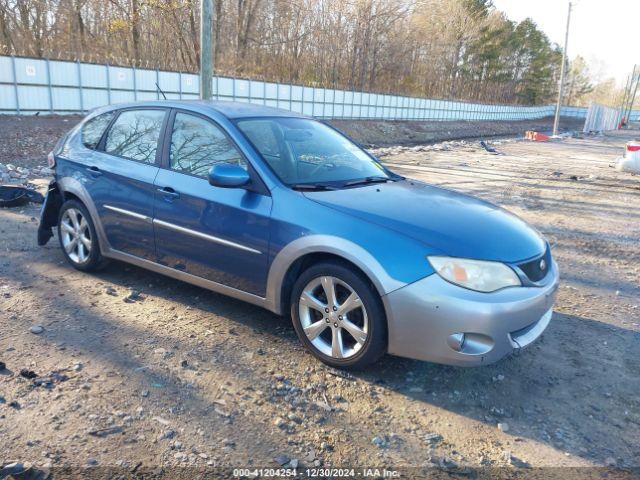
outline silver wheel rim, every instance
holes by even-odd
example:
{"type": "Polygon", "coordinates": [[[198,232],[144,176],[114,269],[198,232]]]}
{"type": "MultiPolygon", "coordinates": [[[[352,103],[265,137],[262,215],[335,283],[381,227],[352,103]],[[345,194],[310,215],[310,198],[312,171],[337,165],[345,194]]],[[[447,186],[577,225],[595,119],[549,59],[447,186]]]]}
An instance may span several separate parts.
{"type": "Polygon", "coordinates": [[[81,264],[87,261],[91,253],[92,244],[91,239],[91,234],[87,220],[80,211],[74,208],[69,208],[63,214],[61,219],[60,228],[63,246],[69,258],[75,263],[81,264]]]}
{"type": "Polygon", "coordinates": [[[364,345],[368,336],[369,324],[366,310],[360,298],[352,287],[340,279],[330,276],[322,276],[314,279],[307,284],[302,293],[299,300],[299,317],[304,333],[315,348],[325,355],[338,359],[345,359],[356,355],[364,345]]]}

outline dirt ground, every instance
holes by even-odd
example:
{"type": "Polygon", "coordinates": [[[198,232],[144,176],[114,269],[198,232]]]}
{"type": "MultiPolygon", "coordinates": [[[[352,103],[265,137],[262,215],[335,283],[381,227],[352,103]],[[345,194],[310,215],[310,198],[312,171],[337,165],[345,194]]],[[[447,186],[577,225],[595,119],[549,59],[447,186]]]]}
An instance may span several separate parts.
{"type": "MultiPolygon", "coordinates": [[[[330,120],[330,124],[342,131],[361,144],[368,146],[412,145],[429,143],[454,139],[520,135],[527,130],[551,131],[553,119],[549,117],[537,120],[506,122],[489,121],[485,122],[454,121],[448,122],[423,122],[360,120],[330,120]]],[[[30,169],[41,166],[46,162],[46,156],[58,139],[62,136],[81,120],[83,116],[73,115],[62,115],[22,116],[0,115],[0,163],[11,164],[30,169]]],[[[560,125],[561,130],[581,128],[583,121],[568,117],[562,117],[560,125]]]]}
{"type": "Polygon", "coordinates": [[[510,477],[631,478],[640,468],[640,243],[640,178],[611,168],[631,134],[543,143],[500,141],[493,144],[502,155],[492,155],[473,142],[377,151],[396,172],[485,198],[515,212],[540,230],[550,240],[563,280],[553,320],[540,340],[522,353],[491,366],[469,369],[445,366],[387,356],[365,372],[346,374],[324,367],[302,349],[289,321],[257,308],[117,261],[98,274],[78,273],[66,263],[55,238],[44,249],[36,245],[38,206],[0,210],[0,359],[8,367],[0,373],[0,467],[18,461],[63,479],[63,467],[87,468],[82,475],[135,475],[146,470],[158,475],[191,477],[215,467],[366,467],[395,469],[405,478],[426,475],[476,477],[480,473],[510,477]],[[26,380],[18,372],[31,369],[39,377],[26,380]],[[30,332],[38,324],[45,329],[39,334],[30,332]]]}
{"type": "MultiPolygon", "coordinates": [[[[528,130],[551,133],[553,124],[553,116],[535,120],[503,121],[410,121],[350,120],[330,120],[331,124],[361,144],[370,147],[380,147],[400,145],[417,145],[452,140],[517,136],[528,130]]],[[[561,117],[559,125],[559,132],[575,130],[581,131],[585,121],[571,117],[561,117]]]]}

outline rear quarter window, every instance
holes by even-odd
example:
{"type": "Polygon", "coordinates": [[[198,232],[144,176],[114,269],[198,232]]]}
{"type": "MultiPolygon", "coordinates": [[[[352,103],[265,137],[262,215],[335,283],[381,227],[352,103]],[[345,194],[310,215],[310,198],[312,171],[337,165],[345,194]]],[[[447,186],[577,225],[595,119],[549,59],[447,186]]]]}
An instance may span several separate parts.
{"type": "Polygon", "coordinates": [[[82,126],[81,133],[82,142],[85,147],[91,149],[96,149],[101,139],[104,132],[114,116],[115,112],[107,112],[91,119],[82,126]]]}

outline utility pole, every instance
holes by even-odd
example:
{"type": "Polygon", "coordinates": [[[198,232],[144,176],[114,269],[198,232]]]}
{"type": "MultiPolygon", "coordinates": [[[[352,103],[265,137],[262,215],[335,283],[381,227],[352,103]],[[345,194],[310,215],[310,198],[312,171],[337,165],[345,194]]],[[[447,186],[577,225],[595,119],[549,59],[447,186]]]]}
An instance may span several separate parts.
{"type": "Polygon", "coordinates": [[[618,120],[618,124],[621,124],[626,115],[627,101],[630,96],[630,92],[632,88],[633,83],[636,76],[636,71],[637,65],[634,66],[632,73],[628,76],[621,104],[619,111],[618,120]]]}
{"type": "Polygon", "coordinates": [[[635,100],[638,88],[638,84],[640,83],[640,70],[636,74],[637,64],[634,67],[634,75],[635,85],[632,90],[633,82],[631,86],[630,84],[629,95],[628,106],[625,112],[624,118],[628,126],[631,114],[635,100]],[[633,90],[633,93],[630,92],[633,90]]]}
{"type": "Polygon", "coordinates": [[[559,122],[561,105],[562,101],[567,57],[567,49],[569,32],[570,22],[572,7],[572,2],[569,2],[568,7],[567,21],[566,28],[560,75],[559,85],[559,89],[555,113],[554,123],[553,128],[553,136],[557,135],[558,131],[559,122]]]}
{"type": "Polygon", "coordinates": [[[201,7],[200,26],[200,99],[209,100],[212,98],[212,88],[213,58],[212,53],[213,49],[212,32],[213,4],[213,0],[200,0],[201,7]]]}
{"type": "Polygon", "coordinates": [[[636,65],[634,65],[633,72],[628,76],[623,95],[622,100],[619,111],[618,120],[618,124],[620,124],[625,116],[627,101],[632,82],[636,72],[636,65]]]}

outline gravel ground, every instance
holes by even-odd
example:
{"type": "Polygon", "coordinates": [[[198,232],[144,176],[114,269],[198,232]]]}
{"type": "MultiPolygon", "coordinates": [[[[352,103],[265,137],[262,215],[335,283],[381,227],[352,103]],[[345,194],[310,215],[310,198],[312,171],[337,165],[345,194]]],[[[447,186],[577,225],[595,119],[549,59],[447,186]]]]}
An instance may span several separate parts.
{"type": "Polygon", "coordinates": [[[46,165],[46,157],[58,140],[62,136],[81,120],[81,116],[72,115],[64,116],[51,115],[35,116],[22,116],[0,115],[0,163],[14,165],[29,169],[46,165]]]}
{"type": "MultiPolygon", "coordinates": [[[[150,472],[175,478],[215,467],[275,467],[279,466],[370,467],[397,469],[407,478],[422,474],[475,476],[479,467],[490,475],[571,478],[631,478],[640,466],[640,284],[639,178],[611,168],[627,136],[541,143],[502,141],[492,143],[503,155],[491,155],[474,143],[454,142],[426,147],[383,149],[376,152],[396,172],[483,197],[511,210],[537,227],[550,240],[563,277],[556,312],[543,338],[522,353],[493,365],[468,370],[387,356],[365,372],[346,374],[323,367],[300,347],[290,322],[261,309],[124,264],[115,262],[98,274],[82,274],[67,265],[55,239],[43,248],[36,247],[37,206],[0,211],[0,360],[8,367],[0,372],[0,466],[19,461],[63,479],[62,466],[84,468],[82,475],[150,472]],[[38,375],[30,380],[20,375],[23,368],[38,375]]],[[[30,145],[31,132],[24,130],[24,142],[30,145]]],[[[43,189],[47,180],[36,180],[36,187],[43,189]]]]}

